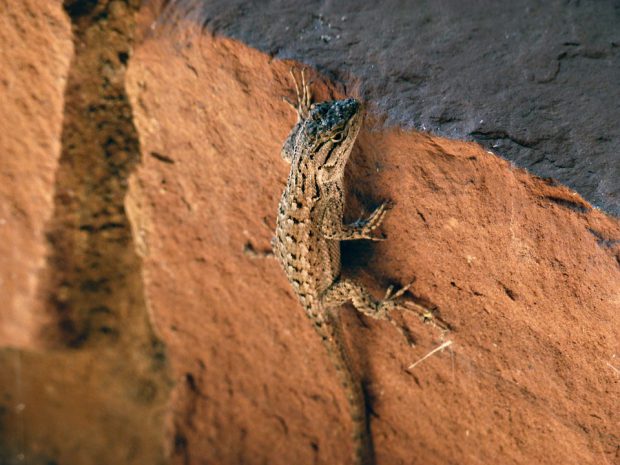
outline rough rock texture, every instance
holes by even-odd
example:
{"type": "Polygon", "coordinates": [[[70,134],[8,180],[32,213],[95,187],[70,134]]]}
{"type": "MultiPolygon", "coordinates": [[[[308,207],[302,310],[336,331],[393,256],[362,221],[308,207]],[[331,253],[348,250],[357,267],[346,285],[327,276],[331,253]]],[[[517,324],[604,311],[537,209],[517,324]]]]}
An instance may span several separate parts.
{"type": "MultiPolygon", "coordinates": [[[[620,282],[620,228],[618,222],[591,208],[580,196],[550,181],[534,178],[478,146],[411,131],[381,128],[369,117],[347,171],[350,219],[388,197],[397,203],[383,227],[389,239],[381,244],[359,244],[347,249],[346,272],[358,275],[379,293],[390,282],[404,283],[415,277],[412,297],[433,306],[454,330],[445,336],[410,315],[402,316],[418,339],[418,346],[411,350],[388,323],[369,321],[344,308],[348,340],[371,401],[371,426],[378,464],[595,463],[618,461],[617,409],[620,282]],[[407,367],[448,338],[451,348],[408,371],[407,367]]],[[[144,259],[145,287],[155,321],[167,345],[176,379],[174,414],[175,463],[346,463],[350,450],[347,404],[328,358],[275,261],[253,255],[270,247],[278,201],[289,169],[278,155],[295,115],[280,98],[291,93],[288,65],[231,40],[206,34],[191,22],[181,22],[172,29],[152,29],[131,60],[127,83],[144,156],[130,188],[131,217],[144,259]]],[[[317,75],[315,87],[319,99],[341,94],[317,75]]]]}
{"type": "Polygon", "coordinates": [[[620,216],[620,106],[613,103],[620,101],[620,7],[616,0],[588,1],[496,1],[426,0],[413,2],[392,0],[378,2],[301,0],[268,0],[259,3],[245,0],[171,0],[161,20],[173,23],[184,17],[217,33],[238,39],[277,58],[292,58],[316,67],[335,79],[358,86],[360,94],[369,101],[388,126],[396,125],[426,130],[453,138],[476,140],[539,176],[555,178],[580,192],[591,203],[620,216]]]}
{"type": "MultiPolygon", "coordinates": [[[[270,247],[277,204],[289,169],[278,154],[295,116],[280,97],[293,94],[287,63],[232,39],[214,35],[200,26],[205,11],[161,10],[156,2],[142,7],[131,1],[79,1],[36,3],[16,0],[2,3],[0,33],[24,48],[22,53],[1,50],[14,69],[0,80],[4,96],[0,120],[6,157],[0,157],[1,176],[14,173],[0,188],[4,218],[14,228],[0,230],[14,246],[1,249],[12,260],[0,262],[2,281],[19,272],[5,300],[24,299],[0,321],[0,464],[346,464],[351,447],[344,394],[322,346],[274,260],[259,255],[270,247]],[[58,27],[45,41],[58,47],[53,61],[27,57],[52,17],[58,27]],[[40,80],[19,79],[20,60],[36,64],[40,80]],[[56,112],[46,119],[38,109],[43,102],[56,112]],[[75,53],[69,65],[69,24],[75,53]],[[139,35],[132,52],[136,10],[139,35]],[[61,76],[54,85],[44,76],[61,76]]],[[[357,276],[379,295],[388,283],[415,282],[408,297],[429,306],[453,328],[447,335],[407,313],[398,318],[416,336],[417,346],[410,349],[391,325],[366,319],[344,306],[345,333],[368,397],[377,464],[521,464],[540,463],[591,464],[620,462],[617,403],[620,390],[620,221],[593,208],[578,194],[552,181],[534,177],[476,144],[389,125],[403,120],[384,112],[380,98],[364,126],[347,171],[350,220],[388,198],[397,203],[382,228],[389,240],[376,244],[352,244],[345,249],[345,273],[357,276]],[[409,367],[447,340],[452,345],[409,367]]],[[[320,66],[328,75],[311,70],[318,99],[350,95],[372,99],[373,79],[352,69],[320,66]]],[[[385,90],[394,98],[409,99],[397,78],[385,90]]],[[[315,43],[314,54],[331,49],[333,64],[339,58],[330,41],[315,43]]],[[[359,16],[383,25],[373,8],[357,8],[359,16]]],[[[441,98],[414,102],[423,115],[441,98]]],[[[234,23],[232,16],[222,16],[208,28],[234,23]]],[[[232,11],[241,19],[253,16],[240,6],[232,11]]],[[[608,171],[593,173],[594,181],[607,180],[608,171]]],[[[496,76],[501,73],[490,56],[487,65],[496,76]]],[[[542,117],[524,128],[537,131],[542,117]]]]}
{"type": "Polygon", "coordinates": [[[69,19],[62,13],[59,1],[40,2],[31,0],[21,2],[2,0],[0,6],[0,108],[0,292],[3,297],[0,315],[0,345],[28,346],[34,343],[32,334],[44,315],[37,294],[39,271],[45,266],[45,250],[44,227],[52,214],[54,174],[57,168],[61,147],[60,137],[63,117],[63,97],[69,65],[73,51],[69,19]]]}
{"type": "Polygon", "coordinates": [[[4,88],[2,131],[9,133],[2,159],[2,176],[10,181],[2,186],[2,207],[8,204],[2,231],[7,231],[8,262],[2,262],[2,274],[10,277],[2,292],[11,305],[3,315],[0,348],[0,464],[165,464],[165,421],[170,388],[165,351],[150,326],[142,284],[141,269],[124,206],[127,178],[140,157],[137,135],[125,89],[125,68],[132,40],[136,6],[121,1],[65,2],[64,11],[60,2],[9,2],[1,8],[7,35],[16,46],[14,63],[7,57],[11,72],[4,88]]]}

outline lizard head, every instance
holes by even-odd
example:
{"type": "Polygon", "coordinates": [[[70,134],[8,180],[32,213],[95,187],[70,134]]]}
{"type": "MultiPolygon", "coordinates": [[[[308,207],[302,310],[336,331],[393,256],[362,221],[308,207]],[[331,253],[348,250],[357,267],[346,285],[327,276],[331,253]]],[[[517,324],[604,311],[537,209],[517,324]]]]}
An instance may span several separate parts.
{"type": "Polygon", "coordinates": [[[359,101],[351,98],[347,99],[331,101],[313,105],[305,122],[303,129],[312,148],[309,152],[314,159],[318,184],[325,184],[337,180],[343,176],[345,166],[360,128],[362,120],[362,107],[359,101]]]}

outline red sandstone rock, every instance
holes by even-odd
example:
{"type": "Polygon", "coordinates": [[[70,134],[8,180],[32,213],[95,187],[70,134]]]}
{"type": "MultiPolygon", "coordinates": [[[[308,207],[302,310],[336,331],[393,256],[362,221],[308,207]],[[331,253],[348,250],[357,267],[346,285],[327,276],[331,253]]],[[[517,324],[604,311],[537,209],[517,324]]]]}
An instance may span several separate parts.
{"type": "Polygon", "coordinates": [[[0,174],[0,292],[2,296],[2,309],[0,313],[0,346],[30,347],[34,342],[33,337],[45,319],[38,291],[39,274],[44,267],[46,251],[45,226],[53,211],[53,186],[61,145],[60,139],[63,116],[63,96],[70,62],[73,51],[70,24],[58,0],[48,1],[26,0],[22,1],[1,1],[0,6],[0,174]]]}
{"type": "MultiPolygon", "coordinates": [[[[0,38],[15,47],[2,50],[2,79],[0,186],[0,272],[7,310],[0,313],[0,462],[95,464],[119,463],[324,464],[346,463],[351,448],[346,399],[328,358],[275,261],[246,252],[267,250],[273,232],[276,208],[288,171],[278,152],[296,117],[280,97],[293,94],[286,64],[234,41],[216,37],[181,21],[175,29],[149,28],[125,67],[124,43],[132,37],[122,4],[111,0],[109,13],[90,29],[91,12],[76,11],[80,5],[69,1],[81,48],[67,91],[68,108],[62,108],[71,50],[68,23],[58,4],[11,3],[0,38]],[[120,174],[100,160],[101,138],[111,127],[131,142],[134,132],[136,125],[141,157],[131,177],[124,210],[118,188],[113,197],[97,193],[97,179],[123,186],[129,169],[120,174]],[[42,331],[60,325],[54,276],[42,287],[39,280],[60,271],[71,294],[69,316],[82,325],[77,339],[40,340],[42,331]],[[120,104],[98,114],[101,132],[80,116],[90,100],[105,99],[111,85],[120,104]],[[108,320],[80,320],[96,298],[105,300],[108,320]],[[113,212],[115,227],[101,232],[86,212],[113,212]],[[94,294],[89,273],[115,283],[107,295],[94,294]],[[71,138],[58,168],[62,116],[71,138]],[[75,185],[84,193],[63,203],[62,193],[75,185]],[[123,82],[134,114],[125,114],[123,82]],[[8,350],[9,345],[35,346],[41,350],[8,350]],[[103,49],[99,34],[120,49],[103,49]],[[31,52],[52,47],[48,55],[31,52]]],[[[614,463],[619,460],[617,402],[619,390],[620,225],[568,189],[519,170],[477,145],[396,129],[379,129],[380,115],[369,115],[347,169],[349,219],[389,198],[396,203],[383,227],[388,241],[345,247],[345,272],[360,277],[379,295],[387,284],[414,281],[411,298],[430,306],[453,328],[447,335],[409,313],[399,316],[418,342],[410,349],[391,325],[363,318],[348,307],[341,309],[351,354],[367,389],[377,464],[447,464],[614,463]],[[424,357],[448,340],[446,349],[424,357]]],[[[317,99],[342,97],[342,89],[314,74],[317,99]]],[[[116,146],[101,153],[123,159],[137,155],[116,146]]],[[[147,5],[138,20],[147,27],[153,19],[147,5]]]]}
{"type": "MultiPolygon", "coordinates": [[[[375,129],[369,117],[348,167],[349,215],[354,220],[363,206],[368,211],[386,197],[397,203],[384,225],[387,242],[348,249],[348,272],[361,276],[379,294],[388,282],[406,283],[414,277],[413,295],[432,305],[454,330],[445,335],[408,314],[402,317],[419,341],[411,350],[389,324],[371,321],[343,307],[350,348],[371,400],[371,426],[378,464],[593,463],[615,460],[617,443],[618,347],[620,272],[618,266],[620,227],[569,190],[525,173],[475,144],[452,141],[417,132],[375,129]],[[447,339],[453,344],[411,369],[406,368],[447,339]]],[[[177,383],[175,411],[176,463],[344,463],[349,455],[347,404],[328,359],[275,261],[244,255],[244,248],[268,249],[274,226],[276,207],[288,170],[278,151],[296,117],[280,97],[292,94],[287,63],[277,62],[234,41],[207,35],[180,23],[178,35],[156,29],[135,52],[127,78],[144,159],[136,173],[129,198],[135,232],[143,252],[145,285],[154,321],[168,347],[177,383]]],[[[328,87],[316,76],[319,98],[328,98],[328,87]]]]}

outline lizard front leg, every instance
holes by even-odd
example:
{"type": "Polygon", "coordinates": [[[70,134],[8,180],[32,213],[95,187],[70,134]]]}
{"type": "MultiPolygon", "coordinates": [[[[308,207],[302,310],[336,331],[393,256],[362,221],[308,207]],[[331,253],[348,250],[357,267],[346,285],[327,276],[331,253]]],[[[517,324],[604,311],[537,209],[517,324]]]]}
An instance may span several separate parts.
{"type": "Polygon", "coordinates": [[[369,217],[363,220],[359,219],[353,223],[346,225],[341,222],[342,214],[338,215],[334,214],[334,210],[337,206],[332,204],[324,215],[321,224],[321,232],[326,239],[343,241],[344,240],[352,240],[365,239],[375,241],[380,241],[385,239],[384,237],[371,235],[373,231],[380,226],[392,204],[390,201],[385,201],[377,208],[373,212],[369,217]]]}

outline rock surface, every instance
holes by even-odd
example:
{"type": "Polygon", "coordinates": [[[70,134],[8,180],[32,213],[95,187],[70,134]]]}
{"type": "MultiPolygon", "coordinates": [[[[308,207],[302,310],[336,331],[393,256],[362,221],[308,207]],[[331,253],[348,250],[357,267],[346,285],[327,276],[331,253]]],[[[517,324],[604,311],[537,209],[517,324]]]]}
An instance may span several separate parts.
{"type": "Polygon", "coordinates": [[[0,190],[5,224],[2,229],[8,256],[1,266],[3,296],[9,312],[2,312],[0,339],[0,464],[166,464],[165,422],[170,389],[165,350],[149,324],[139,262],[124,205],[128,175],[140,158],[137,137],[125,88],[125,69],[132,41],[136,7],[121,1],[76,2],[8,2],[0,11],[6,27],[0,28],[16,47],[7,49],[9,72],[3,91],[2,140],[10,157],[1,157],[2,174],[9,180],[0,190]]]}
{"type": "MultiPolygon", "coordinates": [[[[433,306],[454,329],[447,336],[407,315],[402,316],[418,339],[418,347],[410,350],[389,325],[368,320],[343,308],[350,345],[369,395],[377,463],[593,463],[617,460],[614,398],[618,396],[617,350],[620,226],[563,186],[531,176],[478,146],[411,131],[384,129],[369,117],[347,171],[350,219],[388,197],[397,202],[384,227],[388,241],[375,245],[360,244],[347,249],[347,272],[361,276],[378,294],[390,282],[404,283],[415,277],[412,297],[433,306]],[[449,349],[407,369],[447,338],[453,342],[449,349]]],[[[292,94],[288,66],[233,40],[210,36],[190,21],[181,21],[173,27],[153,29],[132,58],[127,80],[144,155],[130,190],[131,216],[144,258],[145,285],[155,321],[167,345],[177,380],[175,413],[176,463],[346,463],[350,446],[346,416],[347,403],[320,342],[305,318],[276,262],[253,255],[270,247],[277,204],[289,169],[279,157],[279,148],[295,118],[280,96],[292,94]]],[[[342,94],[316,75],[315,89],[318,100],[342,94]]]]}
{"type": "Polygon", "coordinates": [[[61,147],[61,135],[64,100],[63,96],[73,49],[69,19],[62,13],[58,0],[41,4],[35,0],[16,2],[1,0],[0,5],[0,60],[2,71],[0,75],[0,130],[0,291],[4,297],[0,317],[0,342],[4,345],[28,347],[34,343],[32,335],[44,316],[37,292],[39,271],[45,266],[45,225],[52,215],[54,174],[57,170],[61,147]]]}
{"type": "MultiPolygon", "coordinates": [[[[20,143],[33,143],[32,129],[47,128],[45,119],[24,111],[39,100],[55,102],[55,125],[45,133],[50,149],[35,153],[49,165],[24,164],[38,180],[44,201],[28,192],[19,197],[17,176],[2,197],[38,220],[36,235],[18,213],[7,212],[12,237],[29,239],[15,244],[15,252],[32,258],[2,263],[3,280],[15,270],[34,282],[26,300],[0,322],[0,374],[0,464],[116,464],[120,463],[317,464],[347,463],[351,447],[346,398],[323,348],[275,261],[260,255],[270,247],[277,204],[289,170],[278,154],[295,116],[280,97],[292,95],[289,65],[239,41],[209,33],[235,21],[226,15],[202,29],[203,10],[161,9],[156,2],[146,3],[137,14],[138,41],[131,51],[137,2],[112,1],[51,3],[42,10],[35,3],[8,2],[10,32],[31,24],[33,39],[43,18],[56,17],[62,27],[52,36],[71,54],[70,36],[76,49],[70,64],[39,63],[41,76],[62,75],[67,89],[41,79],[20,103],[3,106],[2,124],[20,120],[5,150],[20,156],[20,143]],[[20,309],[36,316],[25,325],[20,309]]],[[[416,348],[409,347],[391,325],[361,317],[347,306],[342,309],[347,342],[368,395],[377,464],[445,464],[614,463],[620,460],[617,403],[620,392],[620,224],[566,187],[531,175],[476,144],[409,129],[379,104],[368,116],[347,170],[349,220],[389,198],[396,203],[383,228],[389,240],[376,244],[353,244],[344,249],[345,272],[364,281],[378,296],[388,284],[414,281],[409,298],[429,307],[452,327],[448,334],[408,313],[396,316],[416,337],[416,348]],[[441,344],[451,345],[424,358],[441,344]]],[[[312,70],[316,99],[375,95],[367,75],[320,65],[325,75],[312,70]]],[[[423,114],[436,102],[415,103],[423,114]]],[[[238,6],[235,18],[253,17],[238,6]]],[[[1,158],[3,176],[12,165],[1,158]]]]}
{"type": "Polygon", "coordinates": [[[171,0],[160,21],[171,23],[183,18],[204,26],[210,31],[237,39],[278,59],[295,59],[316,67],[327,75],[354,88],[384,121],[385,125],[426,130],[452,138],[476,140],[536,175],[555,178],[581,193],[592,204],[620,216],[620,105],[612,103],[620,101],[620,10],[616,1],[581,2],[557,0],[538,2],[528,0],[463,2],[459,0],[427,0],[416,2],[393,0],[379,2],[299,0],[266,0],[258,7],[248,0],[171,0]]]}

